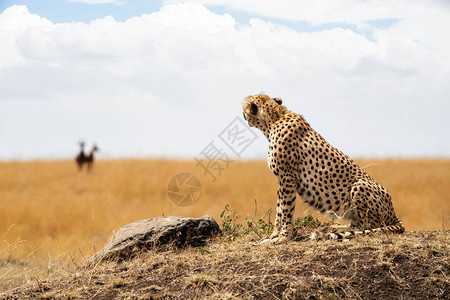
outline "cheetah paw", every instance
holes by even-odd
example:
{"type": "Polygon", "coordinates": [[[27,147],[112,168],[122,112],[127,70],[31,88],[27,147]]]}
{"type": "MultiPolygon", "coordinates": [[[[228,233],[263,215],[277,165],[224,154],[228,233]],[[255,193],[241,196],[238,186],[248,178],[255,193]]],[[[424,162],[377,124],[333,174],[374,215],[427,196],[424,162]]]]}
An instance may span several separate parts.
{"type": "Polygon", "coordinates": [[[268,244],[271,240],[272,239],[265,239],[261,241],[254,244],[255,246],[260,245],[268,244]]]}
{"type": "Polygon", "coordinates": [[[312,234],[311,232],[310,239],[313,240],[319,240],[323,239],[324,236],[322,232],[313,232],[312,234]]]}
{"type": "Polygon", "coordinates": [[[275,245],[276,244],[283,244],[287,242],[288,240],[288,238],[283,236],[281,237],[277,237],[270,240],[270,243],[275,245]]]}

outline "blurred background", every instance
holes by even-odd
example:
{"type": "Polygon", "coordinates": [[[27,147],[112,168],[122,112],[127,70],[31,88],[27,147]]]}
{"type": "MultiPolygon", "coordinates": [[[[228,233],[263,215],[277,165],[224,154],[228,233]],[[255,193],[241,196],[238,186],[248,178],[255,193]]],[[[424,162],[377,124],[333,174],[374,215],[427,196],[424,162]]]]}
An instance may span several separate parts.
{"type": "MultiPolygon", "coordinates": [[[[352,157],[448,157],[450,153],[449,125],[450,65],[450,5],[448,1],[397,1],[393,3],[374,1],[341,1],[331,5],[325,1],[283,1],[283,5],[270,2],[226,1],[141,1],[97,0],[7,1],[0,2],[0,80],[0,134],[1,138],[0,159],[70,158],[79,138],[100,143],[103,158],[132,157],[191,158],[223,130],[234,118],[242,115],[241,102],[247,95],[263,92],[273,97],[281,97],[288,108],[302,115],[331,143],[352,157]]],[[[261,138],[243,154],[242,158],[263,158],[266,153],[266,142],[261,138]]]]}
{"type": "MultiPolygon", "coordinates": [[[[160,215],[202,216],[209,213],[219,221],[226,203],[236,210],[239,222],[250,216],[275,216],[276,179],[266,165],[267,142],[261,133],[247,127],[242,118],[242,101],[248,95],[262,93],[281,98],[288,109],[300,114],[330,143],[351,157],[391,192],[396,211],[408,230],[442,230],[450,227],[450,141],[448,137],[450,102],[450,5],[448,1],[339,1],[332,4],[326,1],[242,1],[200,0],[196,1],[76,0],[0,1],[0,215],[0,290],[26,281],[26,272],[36,265],[47,271],[71,263],[75,265],[101,248],[116,230],[127,223],[160,215]],[[168,200],[167,184],[178,174],[187,172],[197,177],[201,185],[201,194],[191,206],[181,207],[168,200]],[[74,159],[81,156],[81,169],[74,159]]],[[[312,212],[298,201],[296,217],[312,212]]]]}

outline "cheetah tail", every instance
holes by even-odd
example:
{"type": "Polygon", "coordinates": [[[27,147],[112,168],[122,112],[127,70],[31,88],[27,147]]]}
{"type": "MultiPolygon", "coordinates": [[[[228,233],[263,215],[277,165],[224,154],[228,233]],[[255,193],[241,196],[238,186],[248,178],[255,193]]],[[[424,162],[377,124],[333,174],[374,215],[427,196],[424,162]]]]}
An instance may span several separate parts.
{"type": "Polygon", "coordinates": [[[362,230],[348,230],[341,232],[327,233],[319,232],[315,232],[311,234],[310,239],[335,239],[339,240],[348,239],[358,236],[363,235],[369,235],[381,232],[388,233],[386,232],[400,234],[404,232],[405,228],[400,219],[397,224],[386,226],[380,227],[372,229],[362,230]]]}

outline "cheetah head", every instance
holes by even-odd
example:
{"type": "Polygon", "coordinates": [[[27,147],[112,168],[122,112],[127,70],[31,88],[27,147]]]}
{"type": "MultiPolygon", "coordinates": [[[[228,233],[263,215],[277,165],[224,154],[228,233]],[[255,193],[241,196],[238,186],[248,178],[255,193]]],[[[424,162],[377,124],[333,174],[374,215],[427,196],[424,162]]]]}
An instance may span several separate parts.
{"type": "Polygon", "coordinates": [[[249,126],[258,128],[264,130],[270,123],[275,122],[286,109],[282,104],[282,98],[271,98],[266,95],[255,95],[253,96],[249,96],[244,100],[243,105],[243,113],[244,119],[248,121],[249,126]]]}

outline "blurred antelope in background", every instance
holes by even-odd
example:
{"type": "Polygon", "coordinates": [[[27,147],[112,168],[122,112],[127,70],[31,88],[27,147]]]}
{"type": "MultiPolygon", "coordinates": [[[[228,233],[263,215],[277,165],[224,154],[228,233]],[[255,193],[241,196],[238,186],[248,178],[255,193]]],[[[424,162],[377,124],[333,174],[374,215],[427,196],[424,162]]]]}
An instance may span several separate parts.
{"type": "Polygon", "coordinates": [[[75,160],[77,164],[79,170],[81,171],[81,170],[86,159],[86,154],[85,156],[84,149],[85,143],[84,141],[80,141],[79,143],[80,147],[80,151],[78,155],[76,156],[75,160]]]}
{"type": "Polygon", "coordinates": [[[94,154],[95,152],[101,150],[96,146],[98,145],[94,144],[91,150],[88,154],[85,154],[84,149],[85,143],[86,142],[83,141],[79,142],[80,148],[81,148],[79,153],[76,157],[75,159],[78,166],[78,169],[81,171],[85,163],[89,172],[92,168],[94,160],[94,154]]]}
{"type": "Polygon", "coordinates": [[[90,171],[92,167],[94,160],[94,153],[97,151],[99,151],[99,149],[95,143],[93,146],[93,147],[89,153],[85,158],[85,162],[87,165],[88,171],[90,171]]]}

